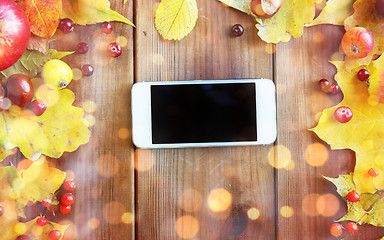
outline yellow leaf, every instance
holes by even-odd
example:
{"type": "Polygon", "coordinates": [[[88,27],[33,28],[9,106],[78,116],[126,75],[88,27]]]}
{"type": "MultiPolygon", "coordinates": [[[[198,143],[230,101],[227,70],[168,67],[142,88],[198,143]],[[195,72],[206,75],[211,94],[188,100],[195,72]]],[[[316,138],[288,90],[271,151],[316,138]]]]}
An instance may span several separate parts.
{"type": "Polygon", "coordinates": [[[106,21],[118,21],[134,26],[134,24],[126,18],[120,14],[110,9],[110,2],[107,0],[63,0],[63,8],[61,18],[69,18],[73,20],[76,24],[85,25],[89,24],[93,24],[106,21]]]}
{"type": "Polygon", "coordinates": [[[12,194],[12,189],[10,185],[7,180],[7,172],[0,170],[0,202],[3,207],[4,214],[0,218],[0,232],[3,240],[7,240],[16,239],[17,235],[14,231],[13,226],[18,222],[17,218],[17,214],[15,210],[16,208],[16,203],[15,199],[11,198],[12,194]]]}
{"type": "Polygon", "coordinates": [[[180,40],[189,34],[193,29],[196,23],[198,16],[198,10],[196,0],[162,0],[158,7],[156,11],[155,20],[155,24],[156,28],[160,34],[164,39],[171,40],[180,40]]]}
{"type": "Polygon", "coordinates": [[[0,145],[0,162],[1,162],[7,157],[13,154],[14,154],[16,149],[7,149],[0,145]]]}
{"type": "Polygon", "coordinates": [[[336,0],[331,0],[327,1],[326,6],[322,10],[319,16],[312,21],[308,26],[312,26],[322,24],[344,25],[344,22],[347,17],[351,14],[353,9],[352,6],[355,0],[342,0],[344,1],[336,0]]]}
{"type": "Polygon", "coordinates": [[[14,106],[12,110],[0,112],[0,145],[4,146],[8,149],[18,147],[25,157],[34,160],[38,159],[42,154],[55,158],[59,158],[65,151],[72,152],[76,150],[80,145],[88,142],[90,137],[90,131],[88,130],[87,123],[83,118],[84,113],[83,109],[72,106],[75,98],[74,93],[67,89],[56,91],[50,89],[43,85],[39,87],[34,86],[36,95],[47,103],[47,109],[43,115],[37,116],[27,110],[21,110],[14,106]]]}
{"type": "Polygon", "coordinates": [[[18,177],[13,179],[12,183],[11,183],[13,190],[17,203],[17,213],[21,216],[23,216],[23,209],[28,202],[31,201],[34,203],[38,201],[45,199],[56,192],[60,187],[65,179],[66,174],[58,169],[49,167],[47,162],[44,157],[39,160],[33,163],[28,169],[19,171],[18,173],[18,177]]]}
{"type": "MultiPolygon", "coordinates": [[[[357,79],[357,72],[363,68],[367,69],[371,74],[371,79],[377,78],[384,69],[384,55],[376,60],[371,62],[368,66],[362,66],[349,71],[342,61],[333,62],[338,71],[335,78],[344,94],[344,99],[336,106],[324,110],[318,124],[313,130],[319,137],[331,145],[331,149],[351,149],[356,152],[356,162],[354,180],[358,193],[374,193],[376,190],[369,178],[367,172],[368,168],[373,168],[384,169],[384,135],[383,131],[384,127],[384,104],[379,104],[374,98],[370,97],[366,83],[357,79]],[[334,116],[334,111],[340,106],[347,106],[352,110],[353,114],[352,120],[346,123],[341,123],[336,120],[334,116]]],[[[384,173],[375,178],[375,184],[379,189],[384,189],[384,173]]]]}
{"type": "Polygon", "coordinates": [[[247,14],[252,15],[251,9],[250,8],[250,4],[251,0],[218,0],[228,6],[232,7],[247,14]]]}
{"type": "Polygon", "coordinates": [[[384,19],[378,16],[377,15],[375,5],[376,0],[357,0],[353,5],[354,12],[351,16],[346,19],[344,24],[346,30],[358,26],[363,27],[369,30],[373,35],[375,44],[373,49],[370,55],[365,58],[361,59],[354,59],[346,57],[345,61],[346,69],[351,70],[362,65],[368,65],[371,60],[373,55],[381,55],[384,50],[384,19]]]}

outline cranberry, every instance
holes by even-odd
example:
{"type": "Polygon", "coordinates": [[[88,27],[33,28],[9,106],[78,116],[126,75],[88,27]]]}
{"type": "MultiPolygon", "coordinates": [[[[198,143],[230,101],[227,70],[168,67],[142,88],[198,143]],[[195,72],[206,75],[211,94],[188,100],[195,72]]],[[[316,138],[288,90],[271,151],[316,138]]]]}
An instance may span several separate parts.
{"type": "Polygon", "coordinates": [[[45,102],[43,100],[37,99],[33,101],[32,102],[30,105],[31,110],[35,113],[36,116],[41,116],[45,111],[47,107],[45,102]]]}
{"type": "Polygon", "coordinates": [[[243,35],[244,31],[244,30],[243,26],[239,24],[235,24],[235,26],[234,24],[231,30],[233,35],[237,37],[238,36],[239,36],[243,35]]]}
{"type": "Polygon", "coordinates": [[[334,94],[338,94],[341,90],[338,84],[331,84],[331,88],[330,93],[336,95],[334,94]]]}
{"type": "Polygon", "coordinates": [[[361,81],[368,81],[369,77],[370,77],[370,73],[365,69],[361,69],[357,74],[358,79],[361,81]]]}
{"type": "Polygon", "coordinates": [[[88,44],[84,42],[81,42],[77,44],[76,52],[80,54],[84,54],[84,53],[88,52],[89,48],[88,49],[88,44]]]}
{"type": "Polygon", "coordinates": [[[112,57],[117,57],[121,55],[122,51],[121,47],[118,43],[114,42],[108,45],[107,50],[108,54],[112,57]]]}
{"type": "Polygon", "coordinates": [[[89,64],[86,64],[82,66],[81,69],[84,76],[91,76],[93,74],[94,70],[93,66],[89,64]]]}
{"type": "Polygon", "coordinates": [[[327,79],[321,79],[319,82],[319,84],[321,91],[326,92],[324,93],[329,93],[331,91],[332,85],[327,79]]]}
{"type": "Polygon", "coordinates": [[[111,23],[109,22],[104,22],[101,27],[102,32],[104,32],[106,34],[110,34],[112,32],[113,28],[111,23]]]}
{"type": "Polygon", "coordinates": [[[68,33],[73,31],[74,29],[74,23],[71,19],[67,18],[62,19],[59,23],[59,24],[58,28],[64,33],[68,33]]]}
{"type": "Polygon", "coordinates": [[[337,108],[334,113],[336,119],[341,123],[345,123],[350,121],[353,115],[351,109],[345,106],[340,106],[342,107],[337,108]]]}

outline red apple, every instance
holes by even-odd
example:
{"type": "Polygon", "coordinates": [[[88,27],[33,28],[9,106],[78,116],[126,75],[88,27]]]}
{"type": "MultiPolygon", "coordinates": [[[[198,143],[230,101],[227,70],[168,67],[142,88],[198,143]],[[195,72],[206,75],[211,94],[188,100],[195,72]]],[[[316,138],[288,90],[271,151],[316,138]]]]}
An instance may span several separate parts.
{"type": "Polygon", "coordinates": [[[371,52],[374,46],[374,41],[373,36],[371,32],[365,28],[361,27],[354,27],[350,29],[344,34],[344,35],[342,39],[341,45],[344,52],[348,57],[356,59],[367,57],[371,52]]]}
{"type": "Polygon", "coordinates": [[[29,40],[30,34],[30,29],[28,21],[23,11],[14,1],[10,0],[0,0],[0,71],[1,71],[13,65],[22,55],[26,49],[29,40]]]}
{"type": "Polygon", "coordinates": [[[256,15],[261,18],[269,18],[273,16],[280,8],[282,4],[282,0],[252,0],[250,4],[251,11],[256,15]]]}

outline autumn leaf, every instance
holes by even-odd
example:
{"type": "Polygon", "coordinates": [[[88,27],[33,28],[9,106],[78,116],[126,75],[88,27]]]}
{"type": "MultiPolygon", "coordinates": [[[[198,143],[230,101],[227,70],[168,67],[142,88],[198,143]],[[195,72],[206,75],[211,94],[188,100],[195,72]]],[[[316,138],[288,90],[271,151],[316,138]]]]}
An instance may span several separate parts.
{"type": "Polygon", "coordinates": [[[69,18],[77,24],[82,25],[93,24],[106,21],[118,21],[134,26],[134,24],[126,18],[120,14],[110,9],[110,2],[107,0],[63,0],[62,5],[63,3],[63,10],[60,18],[69,18]]]}
{"type": "MultiPolygon", "coordinates": [[[[367,84],[357,79],[357,72],[363,68],[367,69],[371,74],[370,79],[373,80],[379,77],[384,70],[384,55],[377,59],[373,61],[367,66],[362,66],[349,71],[345,66],[344,62],[341,61],[331,62],[336,66],[338,71],[335,78],[344,94],[344,99],[336,106],[326,109],[323,111],[318,124],[313,130],[319,137],[331,145],[331,149],[351,149],[356,152],[356,164],[354,174],[354,180],[358,193],[374,193],[376,190],[367,172],[371,168],[375,168],[384,173],[384,135],[383,131],[384,127],[384,104],[379,104],[376,98],[369,95],[368,91],[367,84]],[[340,106],[347,106],[352,110],[353,114],[352,120],[346,123],[341,123],[336,120],[334,116],[334,111],[340,106]]],[[[380,189],[384,189],[384,174],[381,174],[374,179],[374,184],[380,189]]]]}
{"type": "Polygon", "coordinates": [[[351,16],[346,19],[344,24],[346,31],[350,29],[357,26],[363,27],[369,30],[373,35],[375,44],[371,54],[364,58],[360,59],[354,59],[347,57],[345,59],[346,70],[351,70],[359,66],[364,65],[368,65],[374,55],[381,55],[384,50],[384,18],[378,16],[376,12],[375,4],[376,0],[357,0],[353,6],[354,12],[351,16]]]}
{"type": "Polygon", "coordinates": [[[61,0],[20,0],[15,2],[21,7],[25,14],[30,24],[31,32],[38,36],[45,38],[49,38],[52,37],[58,27],[60,14],[62,10],[62,4],[61,0]]]}
{"type": "MultiPolygon", "coordinates": [[[[37,95],[47,103],[47,109],[43,115],[37,116],[27,110],[13,110],[0,112],[0,144],[9,150],[17,146],[25,157],[34,160],[38,159],[41,154],[58,159],[64,152],[74,152],[80,145],[88,142],[90,137],[90,132],[87,127],[87,122],[83,119],[84,111],[80,108],[72,106],[75,96],[73,92],[67,89],[58,91],[50,89],[44,85],[38,88],[37,95]]],[[[12,107],[17,108],[17,106],[12,107]]]]}
{"type": "Polygon", "coordinates": [[[44,38],[42,38],[33,34],[31,34],[27,47],[28,50],[32,50],[38,51],[44,54],[47,54],[48,46],[48,40],[44,38]]]}
{"type": "Polygon", "coordinates": [[[156,11],[155,18],[155,26],[158,31],[163,38],[169,40],[180,40],[186,36],[192,31],[196,24],[198,17],[198,10],[196,0],[162,0],[159,5],[156,11]]]}
{"type": "Polygon", "coordinates": [[[5,70],[0,72],[5,78],[14,74],[22,74],[26,75],[31,78],[37,75],[37,73],[41,71],[42,66],[48,61],[52,59],[60,59],[65,56],[72,54],[74,52],[59,52],[54,49],[48,49],[47,54],[44,54],[38,51],[34,51],[26,50],[19,60],[13,65],[5,70]]]}
{"type": "Polygon", "coordinates": [[[330,0],[328,1],[327,1],[326,5],[322,10],[318,17],[313,20],[308,26],[312,26],[322,24],[344,25],[344,23],[345,19],[351,15],[353,8],[353,4],[356,0],[342,0],[344,1],[336,0],[330,0]]]}
{"type": "Polygon", "coordinates": [[[0,162],[1,162],[7,157],[13,154],[14,154],[16,149],[7,149],[0,145],[0,162]]]}
{"type": "MultiPolygon", "coordinates": [[[[347,201],[348,210],[346,214],[342,218],[336,221],[353,221],[362,224],[364,223],[369,224],[376,226],[383,227],[384,225],[384,218],[382,217],[384,213],[384,192],[377,192],[375,193],[366,193],[360,194],[360,200],[357,202],[351,202],[347,201]]],[[[352,177],[352,173],[349,175],[341,175],[337,178],[325,178],[333,183],[337,188],[337,192],[345,199],[350,191],[356,191],[355,186],[352,177]]]]}
{"type": "Polygon", "coordinates": [[[26,229],[27,227],[27,231],[25,234],[29,236],[33,236],[40,239],[51,239],[49,236],[50,231],[54,230],[58,230],[60,231],[62,235],[59,239],[59,240],[63,239],[65,233],[69,226],[70,225],[61,225],[54,222],[52,222],[48,221],[46,225],[44,227],[39,227],[39,229],[42,228],[43,231],[41,232],[35,230],[36,226],[36,222],[38,217],[36,217],[36,218],[32,220],[25,223],[26,229]]]}
{"type": "Polygon", "coordinates": [[[13,227],[17,222],[17,214],[15,210],[16,208],[16,200],[10,196],[12,196],[12,189],[10,185],[7,180],[7,175],[6,171],[4,171],[0,170],[0,202],[3,207],[3,212],[5,213],[1,216],[0,221],[0,232],[2,236],[7,236],[6,240],[7,239],[16,239],[17,235],[16,236],[13,227]]]}

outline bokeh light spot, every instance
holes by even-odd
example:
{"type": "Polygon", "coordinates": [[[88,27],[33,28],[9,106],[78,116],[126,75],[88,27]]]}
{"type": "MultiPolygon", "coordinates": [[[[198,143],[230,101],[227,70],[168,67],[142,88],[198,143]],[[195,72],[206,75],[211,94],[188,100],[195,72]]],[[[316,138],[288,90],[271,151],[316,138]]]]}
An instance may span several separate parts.
{"type": "Polygon", "coordinates": [[[124,36],[119,36],[116,38],[116,42],[122,47],[127,47],[128,45],[128,38],[127,38],[124,36]]]}
{"type": "Polygon", "coordinates": [[[118,131],[118,137],[123,140],[128,139],[130,135],[130,133],[129,129],[125,128],[120,128],[118,131]]]}
{"type": "Polygon", "coordinates": [[[74,240],[79,239],[78,236],[78,230],[76,224],[69,220],[62,220],[58,223],[61,225],[67,225],[69,226],[65,232],[63,239],[68,240],[74,240]]]}
{"type": "Polygon", "coordinates": [[[315,143],[311,144],[306,148],[305,153],[306,162],[310,165],[316,167],[324,165],[328,159],[328,150],[323,144],[319,143],[315,143]]]}
{"type": "Polygon", "coordinates": [[[85,101],[84,101],[82,105],[83,105],[83,108],[85,112],[89,113],[93,113],[95,112],[97,108],[97,104],[93,101],[91,100],[87,100],[85,101]]]}
{"type": "Polygon", "coordinates": [[[71,170],[65,170],[66,176],[66,180],[73,180],[75,177],[75,173],[71,170]]]}
{"type": "Polygon", "coordinates": [[[272,54],[276,53],[276,45],[271,43],[267,43],[265,46],[265,50],[267,54],[272,54]]]}
{"type": "Polygon", "coordinates": [[[282,145],[272,146],[268,153],[268,161],[272,167],[280,169],[281,168],[286,168],[290,163],[292,161],[291,156],[291,151],[286,147],[282,145]]]}
{"type": "Polygon", "coordinates": [[[59,98],[58,92],[59,91],[50,89],[47,85],[43,84],[36,90],[35,95],[37,99],[39,99],[43,100],[46,104],[48,108],[49,107],[55,105],[59,98]]]}
{"type": "Polygon", "coordinates": [[[315,31],[313,34],[313,42],[316,44],[320,44],[324,42],[325,37],[323,33],[319,31],[315,31]]]}
{"type": "Polygon", "coordinates": [[[27,229],[27,227],[25,223],[24,223],[19,222],[15,224],[14,227],[14,232],[18,235],[24,235],[22,234],[26,233],[27,229]]]}
{"type": "Polygon", "coordinates": [[[202,197],[200,193],[196,190],[192,189],[188,189],[183,192],[178,200],[178,204],[184,211],[189,212],[194,212],[199,211],[202,205],[202,197]]]}
{"type": "Polygon", "coordinates": [[[326,217],[330,217],[333,216],[339,211],[340,205],[338,198],[334,195],[329,193],[327,194],[321,195],[317,200],[316,204],[317,210],[320,214],[326,217]]]}
{"type": "Polygon", "coordinates": [[[293,208],[289,206],[284,206],[280,208],[280,212],[281,216],[283,216],[285,218],[289,218],[293,216],[294,212],[293,208]]]}
{"type": "Polygon", "coordinates": [[[151,150],[140,149],[136,149],[134,153],[134,166],[137,171],[147,171],[151,169],[153,167],[154,163],[154,158],[153,154],[151,150]]]}
{"type": "Polygon", "coordinates": [[[134,215],[130,212],[126,212],[122,214],[121,219],[124,224],[132,224],[134,221],[134,215]]]}
{"type": "Polygon", "coordinates": [[[191,216],[182,216],[177,220],[175,228],[178,236],[184,239],[190,239],[196,236],[199,230],[199,223],[197,219],[191,216]]]}
{"type": "Polygon", "coordinates": [[[3,98],[1,99],[0,100],[0,109],[4,110],[8,110],[11,106],[11,100],[10,102],[9,98],[3,98]]]}
{"type": "Polygon", "coordinates": [[[379,97],[375,95],[370,95],[367,100],[369,105],[373,106],[377,106],[379,103],[379,97]]]}
{"type": "Polygon", "coordinates": [[[31,230],[31,233],[36,237],[38,237],[42,235],[43,233],[43,229],[42,227],[38,225],[34,225],[31,230]]]}
{"type": "Polygon", "coordinates": [[[232,195],[227,190],[222,188],[218,188],[211,191],[208,196],[208,203],[209,209],[213,211],[214,212],[219,212],[227,210],[230,206],[232,202],[232,195]]]}
{"type": "Polygon", "coordinates": [[[87,224],[89,228],[95,230],[93,229],[97,229],[100,225],[100,220],[97,218],[90,218],[87,223],[87,224]]]}
{"type": "Polygon", "coordinates": [[[106,177],[111,177],[118,173],[119,167],[119,162],[117,158],[111,155],[101,155],[98,160],[97,163],[97,168],[99,175],[106,177]]]}
{"type": "Polygon", "coordinates": [[[96,121],[95,117],[92,115],[86,115],[85,114],[84,119],[87,123],[88,127],[91,127],[95,125],[96,121]]]}
{"type": "Polygon", "coordinates": [[[254,208],[250,208],[247,212],[247,216],[248,214],[249,219],[253,220],[257,220],[260,216],[260,211],[256,208],[252,207],[254,208]]]}
{"type": "Polygon", "coordinates": [[[83,76],[82,71],[80,68],[72,68],[72,71],[73,75],[72,79],[76,81],[80,80],[83,76]]]}
{"type": "Polygon", "coordinates": [[[124,205],[119,202],[115,201],[114,201],[105,205],[103,209],[103,215],[106,221],[110,224],[117,224],[121,223],[121,217],[126,211],[124,205]]]}
{"type": "Polygon", "coordinates": [[[161,54],[155,53],[153,55],[153,59],[152,59],[154,64],[157,65],[162,65],[164,62],[164,58],[161,54]]]}
{"type": "Polygon", "coordinates": [[[317,210],[317,208],[316,203],[320,196],[320,195],[316,193],[312,193],[304,197],[303,201],[302,202],[302,208],[304,213],[309,216],[318,216],[319,214],[319,212],[317,210]]]}

